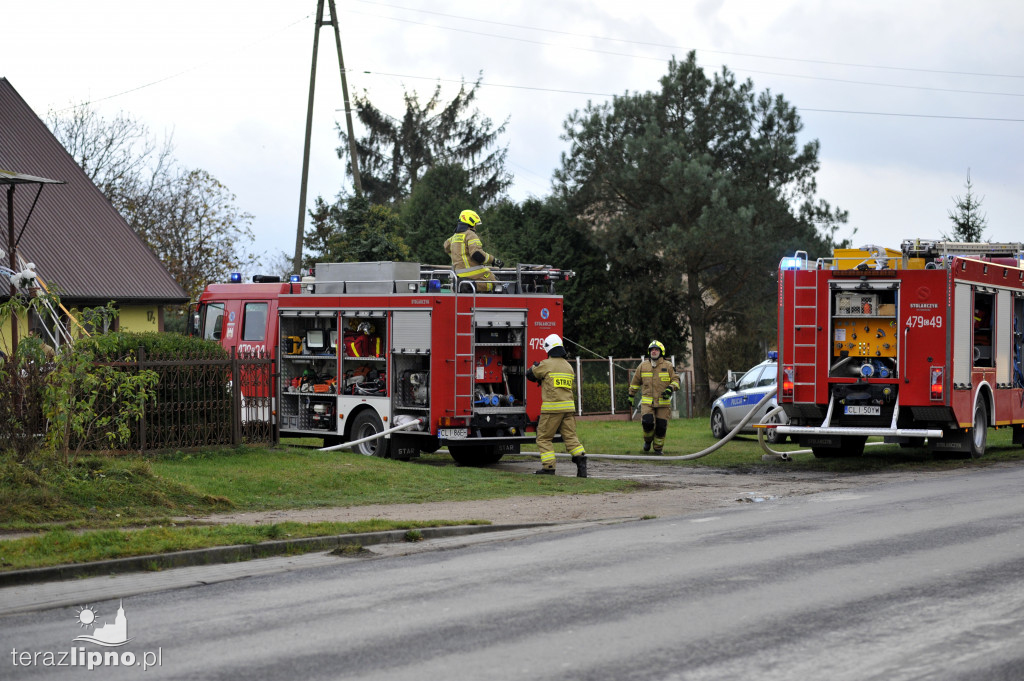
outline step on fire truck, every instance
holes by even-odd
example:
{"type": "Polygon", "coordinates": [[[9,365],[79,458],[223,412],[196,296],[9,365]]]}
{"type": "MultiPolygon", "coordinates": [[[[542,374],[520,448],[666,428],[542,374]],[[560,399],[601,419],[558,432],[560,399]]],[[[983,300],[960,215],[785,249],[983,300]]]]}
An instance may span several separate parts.
{"type": "MultiPolygon", "coordinates": [[[[551,333],[562,334],[563,300],[554,290],[555,282],[569,280],[575,273],[542,265],[524,265],[493,271],[498,281],[485,292],[482,283],[456,279],[453,270],[410,262],[318,263],[310,277],[293,276],[289,282],[256,275],[250,284],[233,275],[233,283],[208,285],[190,315],[195,333],[241,352],[268,352],[274,357],[278,380],[272,408],[283,436],[321,437],[328,446],[369,437],[420,418],[421,425],[354,446],[356,452],[404,460],[446,445],[454,460],[467,465],[495,464],[504,454],[519,453],[521,443],[532,442],[540,410],[540,388],[525,379],[527,367],[546,358],[540,342],[551,333]]],[[[255,387],[242,385],[243,398],[267,398],[255,387]]]]}
{"type": "Polygon", "coordinates": [[[1024,244],[982,244],[919,240],[904,240],[899,251],[869,245],[861,249],[836,249],[831,258],[809,262],[805,251],[781,261],[778,284],[779,403],[791,423],[778,428],[821,457],[861,455],[867,436],[877,436],[904,446],[927,446],[932,452],[954,452],[977,457],[985,452],[988,426],[1013,427],[1013,443],[1024,443],[1024,244]]]}

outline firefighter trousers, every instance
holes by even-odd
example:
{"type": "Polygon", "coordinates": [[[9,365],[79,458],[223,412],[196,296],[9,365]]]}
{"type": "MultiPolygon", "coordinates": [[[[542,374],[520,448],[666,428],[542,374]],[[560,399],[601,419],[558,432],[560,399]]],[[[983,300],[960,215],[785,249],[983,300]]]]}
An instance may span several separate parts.
{"type": "Polygon", "coordinates": [[[458,283],[465,281],[473,281],[477,292],[492,292],[493,286],[490,282],[498,281],[495,276],[488,268],[482,268],[484,271],[478,274],[462,275],[457,275],[458,283]]]}
{"type": "Polygon", "coordinates": [[[543,467],[553,469],[555,465],[555,458],[553,444],[553,438],[556,433],[560,433],[567,453],[573,456],[585,455],[585,450],[578,438],[576,431],[575,414],[571,412],[542,412],[538,420],[536,441],[543,467]]]}
{"type": "Polygon", "coordinates": [[[641,404],[641,421],[644,443],[653,443],[654,452],[659,453],[663,450],[666,437],[668,420],[671,412],[671,406],[665,406],[653,407],[646,404],[641,404]]]}

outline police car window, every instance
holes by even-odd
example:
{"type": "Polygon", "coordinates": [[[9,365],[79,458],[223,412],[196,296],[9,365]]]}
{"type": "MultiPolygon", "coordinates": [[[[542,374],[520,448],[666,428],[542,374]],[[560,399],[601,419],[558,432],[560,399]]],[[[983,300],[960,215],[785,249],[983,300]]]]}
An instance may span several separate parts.
{"type": "Polygon", "coordinates": [[[772,364],[765,367],[763,372],[758,380],[757,385],[759,387],[771,386],[776,383],[777,373],[777,365],[772,364]]]}
{"type": "Polygon", "coordinates": [[[223,303],[211,303],[204,307],[204,317],[202,326],[203,332],[202,337],[207,340],[220,340],[224,308],[223,303]]]}
{"type": "Polygon", "coordinates": [[[263,302],[261,303],[245,303],[244,312],[242,336],[242,341],[261,341],[265,340],[265,334],[268,303],[263,302]]]}
{"type": "Polygon", "coordinates": [[[747,372],[740,380],[736,389],[739,390],[748,389],[756,386],[759,377],[764,367],[758,366],[747,372]]]}

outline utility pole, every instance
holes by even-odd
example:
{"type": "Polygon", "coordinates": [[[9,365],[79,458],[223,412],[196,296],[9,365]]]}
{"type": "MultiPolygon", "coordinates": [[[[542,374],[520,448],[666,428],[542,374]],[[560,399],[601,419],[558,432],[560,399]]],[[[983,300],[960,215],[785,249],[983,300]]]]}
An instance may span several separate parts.
{"type": "Polygon", "coordinates": [[[295,252],[293,262],[294,271],[298,273],[301,266],[303,246],[310,148],[316,72],[320,28],[324,25],[333,25],[338,58],[343,95],[352,172],[356,196],[361,196],[362,190],[356,151],[347,81],[343,58],[335,0],[328,0],[330,20],[324,21],[324,0],[318,0],[317,15],[315,24],[310,82],[307,111],[298,221],[295,252]]]}

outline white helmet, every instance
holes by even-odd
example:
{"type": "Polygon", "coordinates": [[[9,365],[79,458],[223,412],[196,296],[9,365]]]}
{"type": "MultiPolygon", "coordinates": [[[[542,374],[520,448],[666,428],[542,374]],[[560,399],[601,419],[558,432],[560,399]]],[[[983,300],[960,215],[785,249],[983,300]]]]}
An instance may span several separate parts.
{"type": "Polygon", "coordinates": [[[550,352],[553,348],[562,346],[562,341],[560,337],[556,334],[551,334],[543,340],[542,346],[545,352],[550,352]]]}

